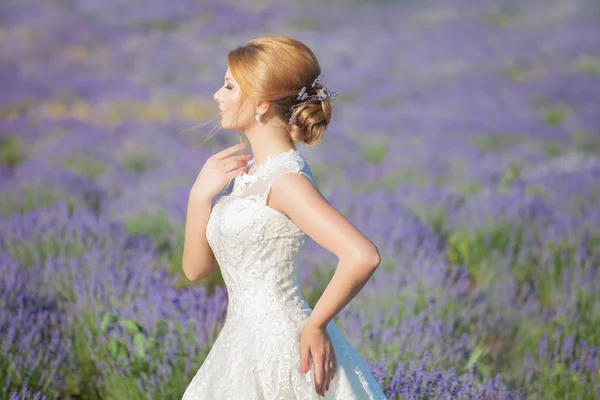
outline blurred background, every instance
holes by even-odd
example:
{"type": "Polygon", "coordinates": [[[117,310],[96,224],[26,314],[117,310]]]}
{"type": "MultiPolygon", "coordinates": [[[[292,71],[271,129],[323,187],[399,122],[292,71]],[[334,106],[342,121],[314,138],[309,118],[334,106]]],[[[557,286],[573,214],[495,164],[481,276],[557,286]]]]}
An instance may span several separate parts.
{"type": "MultiPolygon", "coordinates": [[[[292,36],[311,47],[319,59],[327,86],[340,94],[333,101],[333,119],[323,140],[316,147],[297,146],[310,163],[318,187],[331,203],[379,247],[383,262],[364,290],[333,320],[366,361],[390,399],[591,399],[600,397],[600,90],[600,5],[594,0],[317,1],[95,0],[3,0],[0,4],[0,393],[2,399],[179,399],[217,337],[225,317],[227,298],[219,272],[202,282],[188,282],[180,269],[188,192],[208,156],[238,142],[238,132],[219,129],[218,108],[211,95],[222,85],[228,51],[266,33],[292,36]]],[[[337,267],[337,258],[309,240],[302,268],[302,292],[313,307],[337,267]]]]}

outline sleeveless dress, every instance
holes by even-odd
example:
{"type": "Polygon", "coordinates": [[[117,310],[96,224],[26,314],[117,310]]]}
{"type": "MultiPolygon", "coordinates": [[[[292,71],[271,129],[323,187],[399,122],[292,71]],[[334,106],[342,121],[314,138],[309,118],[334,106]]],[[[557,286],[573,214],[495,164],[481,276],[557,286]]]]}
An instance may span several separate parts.
{"type": "MultiPolygon", "coordinates": [[[[184,393],[182,400],[334,399],[345,400],[387,399],[362,358],[331,321],[326,328],[334,349],[337,362],[337,371],[324,398],[316,393],[314,379],[314,365],[311,357],[309,372],[302,374],[300,360],[300,334],[312,311],[300,292],[299,263],[307,236],[285,215],[265,204],[271,186],[279,176],[288,173],[299,173],[314,183],[309,165],[299,151],[293,148],[286,152],[268,157],[251,175],[243,173],[228,183],[222,191],[213,198],[210,215],[206,229],[206,237],[218,262],[228,293],[227,316],[224,325],[206,358],[184,393]]],[[[254,162],[253,158],[248,164],[248,169],[254,162]]]]}

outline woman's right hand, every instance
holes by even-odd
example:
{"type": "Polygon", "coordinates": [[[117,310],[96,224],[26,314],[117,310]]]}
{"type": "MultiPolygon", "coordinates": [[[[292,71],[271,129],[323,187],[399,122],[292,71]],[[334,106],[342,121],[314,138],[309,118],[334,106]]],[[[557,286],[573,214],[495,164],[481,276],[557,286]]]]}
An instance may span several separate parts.
{"type": "Polygon", "coordinates": [[[246,144],[242,143],[223,150],[215,154],[208,158],[198,175],[190,191],[206,198],[211,199],[220,192],[225,185],[239,174],[242,170],[246,168],[248,161],[251,157],[250,155],[233,155],[245,149],[246,144]]]}

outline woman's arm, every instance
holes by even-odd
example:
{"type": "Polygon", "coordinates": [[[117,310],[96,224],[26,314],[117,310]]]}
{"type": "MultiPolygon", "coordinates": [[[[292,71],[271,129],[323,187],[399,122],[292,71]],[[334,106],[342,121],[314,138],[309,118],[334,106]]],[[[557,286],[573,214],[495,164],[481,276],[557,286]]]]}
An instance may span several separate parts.
{"type": "Polygon", "coordinates": [[[331,280],[314,308],[307,325],[324,328],[355,295],[361,290],[380,263],[380,257],[377,247],[358,230],[338,211],[326,200],[308,178],[300,174],[294,173],[286,173],[276,179],[271,188],[271,205],[281,210],[306,234],[317,243],[337,256],[339,263],[331,280]]]}
{"type": "Polygon", "coordinates": [[[211,275],[216,269],[218,265],[213,252],[206,239],[206,226],[210,216],[212,199],[190,190],[185,229],[185,237],[182,264],[182,268],[185,275],[190,281],[200,280],[211,275]]]}

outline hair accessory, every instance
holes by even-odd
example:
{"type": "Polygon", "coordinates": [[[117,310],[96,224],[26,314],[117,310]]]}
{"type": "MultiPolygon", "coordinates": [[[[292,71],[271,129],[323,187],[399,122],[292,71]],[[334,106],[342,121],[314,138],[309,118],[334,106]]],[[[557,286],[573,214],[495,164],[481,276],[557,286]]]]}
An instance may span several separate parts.
{"type": "MultiPolygon", "coordinates": [[[[290,126],[294,124],[294,112],[297,107],[307,102],[310,103],[314,103],[319,102],[324,100],[328,97],[336,97],[339,93],[328,90],[326,86],[318,90],[320,93],[308,95],[307,91],[307,87],[305,85],[300,91],[296,99],[301,101],[301,103],[295,105],[290,108],[291,117],[288,122],[290,126]]],[[[320,74],[313,82],[310,88],[313,89],[322,78],[324,74],[320,74]]]]}

